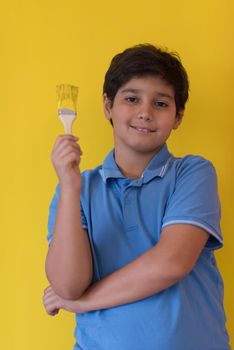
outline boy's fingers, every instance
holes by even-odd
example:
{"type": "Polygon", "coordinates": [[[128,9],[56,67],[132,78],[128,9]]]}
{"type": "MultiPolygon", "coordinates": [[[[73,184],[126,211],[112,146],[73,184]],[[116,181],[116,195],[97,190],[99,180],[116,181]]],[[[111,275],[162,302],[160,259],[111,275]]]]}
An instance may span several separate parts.
{"type": "Polygon", "coordinates": [[[54,310],[55,308],[58,309],[62,307],[61,302],[61,301],[60,297],[56,295],[57,294],[53,291],[52,287],[48,287],[50,288],[46,288],[45,292],[43,296],[43,303],[46,308],[51,308],[51,306],[54,310]]]}
{"type": "Polygon", "coordinates": [[[78,153],[82,154],[82,151],[80,147],[77,143],[73,143],[75,144],[69,144],[63,145],[65,144],[60,144],[56,150],[54,151],[53,156],[52,158],[55,159],[59,157],[63,157],[63,155],[74,151],[75,152],[80,152],[78,153]]]}
{"type": "Polygon", "coordinates": [[[50,293],[46,293],[43,298],[43,302],[44,304],[48,304],[54,301],[54,295],[50,293]]]}
{"type": "Polygon", "coordinates": [[[54,148],[58,146],[56,145],[58,145],[64,140],[72,140],[77,141],[79,138],[76,136],[69,134],[67,135],[59,135],[56,140],[54,146],[54,148]]]}
{"type": "Polygon", "coordinates": [[[50,312],[56,309],[59,309],[59,306],[57,305],[57,301],[53,299],[55,298],[51,297],[53,298],[47,297],[46,296],[43,300],[43,304],[47,312],[50,312]]]}
{"type": "Polygon", "coordinates": [[[75,158],[75,160],[79,161],[81,156],[82,156],[82,151],[81,153],[80,149],[65,149],[57,158],[55,162],[55,164],[58,164],[65,165],[64,161],[69,161],[70,157],[75,158]]]}
{"type": "Polygon", "coordinates": [[[43,303],[46,311],[47,313],[48,314],[52,316],[56,315],[59,311],[61,307],[60,308],[59,301],[60,300],[56,300],[58,299],[53,296],[55,295],[46,295],[43,299],[43,303]]]}
{"type": "Polygon", "coordinates": [[[59,311],[60,310],[55,307],[52,307],[48,306],[46,307],[45,308],[45,309],[47,313],[48,314],[52,316],[56,315],[59,311]]]}
{"type": "Polygon", "coordinates": [[[44,291],[44,296],[45,294],[46,293],[53,288],[52,287],[51,285],[47,287],[44,291]]]}
{"type": "Polygon", "coordinates": [[[54,316],[58,314],[59,312],[59,310],[58,309],[54,310],[54,311],[49,313],[49,315],[54,316]]]}
{"type": "Polygon", "coordinates": [[[51,159],[55,159],[63,152],[68,149],[70,149],[79,150],[82,154],[82,151],[79,144],[74,140],[69,139],[71,140],[65,139],[61,141],[61,142],[54,146],[53,150],[51,154],[51,159]]]}

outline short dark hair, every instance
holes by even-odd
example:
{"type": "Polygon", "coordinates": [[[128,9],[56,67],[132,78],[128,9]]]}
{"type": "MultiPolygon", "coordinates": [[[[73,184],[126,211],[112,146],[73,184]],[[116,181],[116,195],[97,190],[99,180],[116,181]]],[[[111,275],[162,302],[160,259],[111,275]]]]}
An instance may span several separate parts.
{"type": "Polygon", "coordinates": [[[134,77],[140,77],[150,75],[158,76],[174,87],[176,110],[177,116],[180,111],[185,109],[185,105],[189,95],[189,83],[186,71],[181,62],[179,55],[175,52],[169,52],[153,45],[147,43],[145,44],[141,44],[128,48],[122,52],[114,56],[112,60],[109,68],[106,73],[103,87],[103,91],[107,96],[111,103],[111,108],[113,105],[114,99],[119,88],[125,84],[134,77]]]}

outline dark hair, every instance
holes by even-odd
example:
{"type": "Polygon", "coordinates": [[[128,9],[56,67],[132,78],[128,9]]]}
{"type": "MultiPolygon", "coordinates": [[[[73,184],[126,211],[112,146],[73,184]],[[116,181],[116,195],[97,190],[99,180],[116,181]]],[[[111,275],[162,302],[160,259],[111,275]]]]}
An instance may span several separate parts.
{"type": "Polygon", "coordinates": [[[112,60],[109,68],[106,73],[103,89],[103,93],[106,93],[108,98],[111,102],[111,108],[113,105],[114,99],[119,88],[125,84],[134,77],[140,77],[148,75],[153,75],[158,76],[174,87],[175,93],[176,113],[178,114],[180,110],[184,110],[186,102],[188,98],[189,83],[187,74],[181,62],[179,55],[174,52],[168,52],[150,44],[138,44],[140,45],[133,46],[114,56],[112,60]]]}

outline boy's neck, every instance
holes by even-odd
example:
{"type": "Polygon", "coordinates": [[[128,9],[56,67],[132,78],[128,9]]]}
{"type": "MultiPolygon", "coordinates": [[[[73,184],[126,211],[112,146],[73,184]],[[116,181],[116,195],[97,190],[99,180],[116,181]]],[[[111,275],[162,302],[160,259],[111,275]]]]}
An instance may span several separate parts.
{"type": "Polygon", "coordinates": [[[115,156],[115,161],[119,169],[123,175],[124,177],[129,178],[136,179],[141,177],[144,171],[151,160],[159,151],[161,149],[155,150],[153,151],[155,152],[149,153],[143,153],[136,152],[133,150],[128,150],[127,152],[126,148],[123,152],[120,148],[115,148],[114,152],[115,156]]]}

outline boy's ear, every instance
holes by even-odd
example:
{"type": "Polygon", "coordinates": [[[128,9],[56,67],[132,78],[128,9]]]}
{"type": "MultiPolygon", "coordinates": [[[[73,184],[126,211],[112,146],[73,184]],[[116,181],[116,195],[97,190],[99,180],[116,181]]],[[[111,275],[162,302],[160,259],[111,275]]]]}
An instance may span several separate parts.
{"type": "Polygon", "coordinates": [[[184,115],[184,110],[181,110],[177,113],[174,124],[173,129],[177,129],[181,123],[184,115]]]}
{"type": "Polygon", "coordinates": [[[111,102],[106,93],[104,93],[103,98],[103,105],[104,113],[107,119],[110,120],[111,118],[111,102]]]}

